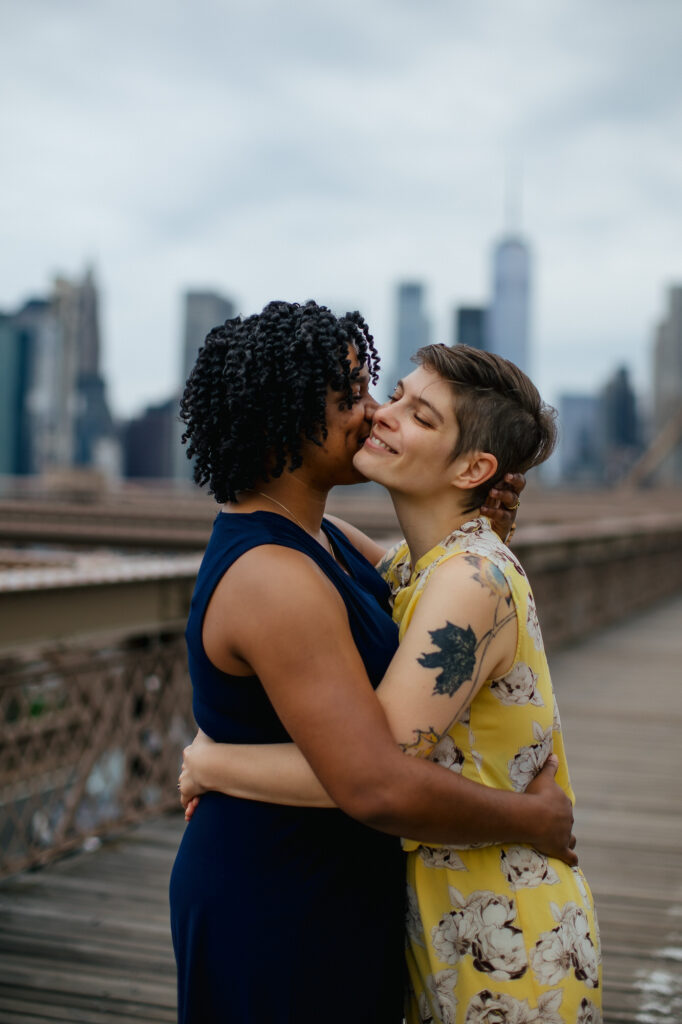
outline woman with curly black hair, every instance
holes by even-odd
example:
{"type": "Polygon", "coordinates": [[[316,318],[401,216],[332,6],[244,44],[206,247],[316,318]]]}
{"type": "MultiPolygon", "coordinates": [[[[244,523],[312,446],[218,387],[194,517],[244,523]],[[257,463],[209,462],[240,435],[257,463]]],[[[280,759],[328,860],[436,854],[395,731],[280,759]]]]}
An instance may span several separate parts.
{"type": "Polygon", "coordinates": [[[432,842],[528,841],[550,852],[566,849],[571,812],[547,775],[533,795],[500,793],[401,753],[374,692],[398,644],[385,585],[372,567],[382,550],[350,526],[322,517],[330,487],[361,480],[351,461],[367,437],[376,404],[367,391],[379,364],[368,327],[358,312],[338,318],[322,305],[272,302],[259,315],[232,320],[208,334],[180,405],[196,479],[222,503],[197,579],[186,633],[196,722],[214,741],[254,744],[295,741],[340,810],[276,805],[209,792],[203,796],[184,834],[171,877],[171,917],[179,986],[179,1020],[184,1024],[266,1024],[398,1024],[402,1020],[403,858],[396,836],[407,834],[432,842]]]}

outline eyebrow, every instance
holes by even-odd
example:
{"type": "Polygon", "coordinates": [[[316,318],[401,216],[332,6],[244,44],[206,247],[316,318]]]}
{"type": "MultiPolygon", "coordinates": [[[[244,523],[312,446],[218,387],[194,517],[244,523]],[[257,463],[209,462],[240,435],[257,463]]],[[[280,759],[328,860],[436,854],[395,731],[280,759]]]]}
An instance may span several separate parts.
{"type": "MultiPolygon", "coordinates": [[[[432,403],[420,396],[415,396],[415,401],[422,405],[427,407],[434,415],[441,424],[445,422],[443,415],[439,411],[432,403]]],[[[404,384],[402,378],[397,382],[396,387],[400,387],[404,395],[405,391],[404,384]]]]}

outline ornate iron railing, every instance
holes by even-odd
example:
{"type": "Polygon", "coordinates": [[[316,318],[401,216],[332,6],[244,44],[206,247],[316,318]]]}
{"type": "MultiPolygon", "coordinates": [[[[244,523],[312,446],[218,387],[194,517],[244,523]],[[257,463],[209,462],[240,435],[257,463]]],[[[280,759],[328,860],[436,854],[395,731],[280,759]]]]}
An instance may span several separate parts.
{"type": "Polygon", "coordinates": [[[0,668],[0,874],[7,874],[43,862],[117,826],[178,805],[176,783],[182,748],[194,734],[184,638],[176,634],[100,649],[74,646],[6,660],[0,668]]]}
{"type": "MultiPolygon", "coordinates": [[[[170,556],[164,562],[120,556],[120,564],[88,569],[86,564],[56,573],[36,569],[28,582],[8,578],[0,589],[0,875],[38,864],[120,825],[177,806],[176,780],[182,748],[194,733],[183,631],[197,558],[170,556]]],[[[682,516],[658,511],[636,520],[584,525],[555,525],[524,530],[514,544],[533,585],[546,643],[551,651],[682,589],[682,516]]]]}

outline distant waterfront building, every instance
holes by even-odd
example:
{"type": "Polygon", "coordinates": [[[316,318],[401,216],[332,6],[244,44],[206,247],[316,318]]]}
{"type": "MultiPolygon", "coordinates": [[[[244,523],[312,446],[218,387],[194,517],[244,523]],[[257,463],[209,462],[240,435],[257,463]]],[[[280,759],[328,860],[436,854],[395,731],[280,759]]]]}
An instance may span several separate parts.
{"type": "Polygon", "coordinates": [[[627,368],[623,366],[618,368],[602,390],[600,396],[600,411],[603,448],[604,474],[607,483],[614,483],[621,479],[632,465],[641,451],[641,434],[635,394],[631,385],[627,368]]]}
{"type": "Polygon", "coordinates": [[[123,430],[124,475],[128,478],[169,479],[173,477],[174,466],[173,443],[176,436],[177,410],[177,400],[173,398],[161,404],[150,406],[138,417],[128,422],[123,430]]]}
{"type": "Polygon", "coordinates": [[[493,254],[493,269],[492,294],[488,322],[487,349],[512,361],[526,373],[530,373],[529,330],[529,317],[531,284],[530,279],[531,269],[530,252],[527,243],[518,235],[507,235],[496,244],[493,254]]]}
{"type": "Polygon", "coordinates": [[[567,482],[590,484],[601,482],[603,478],[602,443],[601,432],[601,405],[598,396],[567,394],[559,397],[559,471],[561,479],[567,482]]]}
{"type": "Polygon", "coordinates": [[[177,398],[175,402],[175,420],[170,446],[172,465],[172,476],[179,480],[192,480],[192,466],[186,455],[186,451],[181,442],[183,425],[178,418],[179,400],[196,359],[199,350],[203,345],[207,335],[215,327],[236,316],[236,306],[232,300],[212,291],[191,290],[186,292],[184,298],[183,335],[181,373],[177,398]]]}
{"type": "Polygon", "coordinates": [[[59,428],[64,425],[63,406],[60,402],[57,384],[59,379],[60,333],[53,303],[47,298],[31,298],[12,317],[13,322],[24,337],[27,358],[26,389],[23,398],[23,413],[26,425],[27,445],[26,459],[17,473],[39,474],[50,467],[69,464],[71,432],[65,438],[59,428]]]}
{"type": "Polygon", "coordinates": [[[55,383],[59,425],[57,429],[63,449],[56,464],[100,469],[108,475],[117,475],[120,459],[116,433],[107,400],[105,383],[100,370],[100,337],[97,290],[92,270],[88,269],[82,281],[73,281],[62,278],[56,279],[51,300],[57,324],[58,342],[57,374],[55,383]]]}
{"type": "Polygon", "coordinates": [[[180,391],[182,391],[196,359],[199,350],[211,329],[222,324],[236,315],[236,309],[233,301],[212,291],[187,291],[184,297],[183,355],[181,372],[180,391]]]}
{"type": "Polygon", "coordinates": [[[486,336],[488,313],[487,309],[480,307],[460,307],[455,310],[454,339],[454,344],[462,344],[484,351],[488,348],[486,336]]]}
{"type": "Polygon", "coordinates": [[[0,346],[0,371],[2,402],[0,445],[4,450],[0,464],[13,474],[33,474],[76,467],[96,468],[114,476],[119,470],[119,447],[100,371],[100,341],[96,288],[92,272],[88,271],[81,283],[58,278],[49,297],[29,299],[16,313],[3,316],[0,346]]]}
{"type": "MultiPolygon", "coordinates": [[[[677,285],[670,288],[668,295],[668,309],[656,331],[653,358],[653,389],[654,435],[661,435],[672,427],[682,414],[682,285],[677,285]]],[[[679,486],[682,479],[682,437],[674,430],[665,444],[662,457],[656,475],[656,481],[679,486]]]]}
{"type": "Polygon", "coordinates": [[[430,330],[428,318],[425,309],[425,289],[421,283],[408,282],[397,285],[396,296],[397,303],[396,314],[396,346],[390,376],[386,383],[390,389],[398,379],[402,379],[414,370],[415,366],[410,357],[421,347],[430,343],[430,330]]]}
{"type": "Polygon", "coordinates": [[[16,317],[0,314],[0,475],[18,475],[30,472],[30,442],[28,414],[28,393],[32,350],[30,334],[16,322],[16,317]]]}
{"type": "Polygon", "coordinates": [[[559,401],[559,470],[562,480],[567,482],[613,484],[624,478],[641,451],[641,431],[635,396],[626,367],[619,367],[597,395],[562,395],[559,401]]]}

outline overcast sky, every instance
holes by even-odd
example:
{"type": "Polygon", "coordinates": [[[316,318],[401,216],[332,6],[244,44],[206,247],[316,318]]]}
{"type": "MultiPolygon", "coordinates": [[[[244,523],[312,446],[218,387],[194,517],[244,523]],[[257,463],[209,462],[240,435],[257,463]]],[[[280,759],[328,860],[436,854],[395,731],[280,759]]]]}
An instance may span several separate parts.
{"type": "Polygon", "coordinates": [[[0,133],[1,309],[12,310],[29,295],[47,292],[55,272],[77,277],[93,261],[101,290],[104,366],[114,412],[125,416],[169,395],[179,384],[182,290],[208,286],[235,298],[242,313],[257,311],[270,298],[323,300],[334,307],[362,309],[389,364],[394,332],[394,286],[401,278],[425,281],[435,340],[449,341],[452,310],[456,304],[487,301],[492,243],[505,227],[505,179],[508,166],[522,171],[521,226],[533,249],[533,374],[547,398],[555,402],[560,392],[597,390],[620,363],[628,365],[643,397],[649,388],[652,332],[664,310],[668,285],[682,281],[682,2],[676,0],[246,0],[0,0],[0,133]]]}

